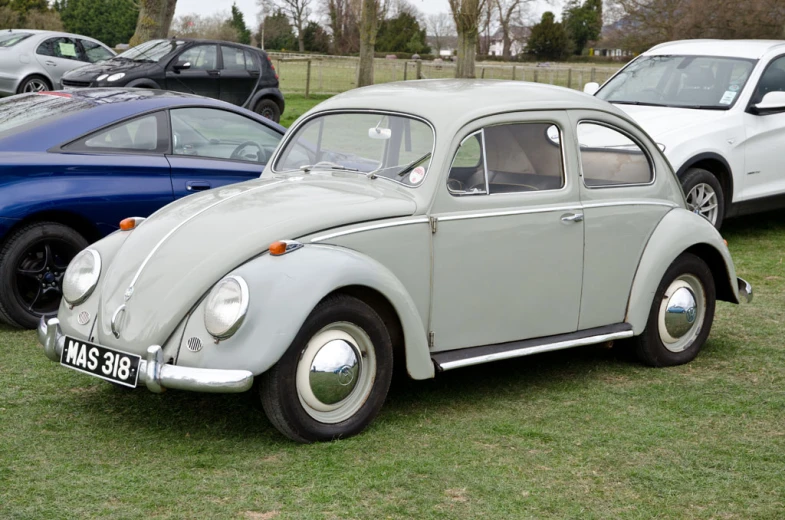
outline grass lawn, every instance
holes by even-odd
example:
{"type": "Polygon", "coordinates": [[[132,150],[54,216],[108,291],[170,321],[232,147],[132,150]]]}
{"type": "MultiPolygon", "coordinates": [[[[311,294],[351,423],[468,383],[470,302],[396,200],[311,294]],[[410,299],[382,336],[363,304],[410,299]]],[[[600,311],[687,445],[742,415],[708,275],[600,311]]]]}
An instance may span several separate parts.
{"type": "Polygon", "coordinates": [[[118,518],[444,518],[569,518],[780,519],[785,513],[785,299],[785,211],[728,222],[725,232],[739,272],[756,288],[755,302],[745,307],[719,303],[713,331],[703,353],[690,365],[667,369],[646,369],[613,350],[591,347],[536,356],[446,373],[431,381],[398,383],[379,417],[361,436],[337,442],[306,446],[293,444],[276,432],[246,396],[202,395],[171,391],[159,396],[143,390],[128,392],[49,362],[40,352],[33,332],[0,328],[0,519],[118,518]]]}
{"type": "Polygon", "coordinates": [[[312,95],[307,99],[301,94],[296,94],[284,93],[285,99],[285,109],[281,116],[280,124],[288,128],[296,119],[322,101],[328,99],[332,95],[312,95]]]}

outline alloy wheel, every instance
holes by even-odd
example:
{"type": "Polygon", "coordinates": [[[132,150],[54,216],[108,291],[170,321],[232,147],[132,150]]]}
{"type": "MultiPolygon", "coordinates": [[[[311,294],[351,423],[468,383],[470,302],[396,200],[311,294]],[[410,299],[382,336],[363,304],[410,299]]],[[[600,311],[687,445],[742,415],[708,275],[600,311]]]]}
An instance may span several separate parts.
{"type": "Polygon", "coordinates": [[[688,193],[686,199],[688,207],[693,212],[702,216],[714,225],[716,224],[718,213],[718,201],[717,194],[710,184],[702,183],[698,183],[688,193]]]}

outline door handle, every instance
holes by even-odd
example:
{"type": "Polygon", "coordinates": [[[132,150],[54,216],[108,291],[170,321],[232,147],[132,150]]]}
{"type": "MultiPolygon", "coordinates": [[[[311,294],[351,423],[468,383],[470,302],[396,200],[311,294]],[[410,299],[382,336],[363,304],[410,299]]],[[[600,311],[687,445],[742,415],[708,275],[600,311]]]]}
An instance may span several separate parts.
{"type": "Polygon", "coordinates": [[[209,70],[211,71],[207,71],[209,76],[211,76],[215,77],[220,76],[220,71],[218,70],[209,70]]]}
{"type": "Polygon", "coordinates": [[[46,61],[45,64],[49,66],[54,66],[52,67],[56,66],[56,63],[52,61],[46,61]]]}
{"type": "Polygon", "coordinates": [[[569,213],[562,215],[561,220],[563,222],[582,222],[584,219],[584,214],[582,213],[569,213]]]}
{"type": "Polygon", "coordinates": [[[186,183],[186,191],[202,191],[211,189],[211,184],[209,182],[195,181],[190,181],[186,183]]]}

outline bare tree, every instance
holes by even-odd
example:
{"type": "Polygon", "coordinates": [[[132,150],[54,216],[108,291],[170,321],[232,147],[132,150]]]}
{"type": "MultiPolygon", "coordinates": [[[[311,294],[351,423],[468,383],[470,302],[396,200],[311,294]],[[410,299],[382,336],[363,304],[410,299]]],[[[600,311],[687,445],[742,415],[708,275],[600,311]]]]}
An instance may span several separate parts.
{"type": "Polygon", "coordinates": [[[170,33],[173,36],[185,38],[200,38],[239,42],[239,35],[236,29],[226,22],[230,19],[230,15],[227,11],[223,11],[207,16],[203,16],[193,13],[179,16],[173,20],[170,33]]]}
{"type": "Polygon", "coordinates": [[[332,37],[333,52],[337,54],[345,54],[354,53],[359,51],[359,23],[361,7],[361,0],[326,0],[324,10],[328,19],[328,25],[332,33],[332,37]]]}
{"type": "Polygon", "coordinates": [[[292,21],[297,30],[298,46],[300,52],[304,52],[304,29],[312,12],[310,7],[312,0],[275,0],[276,4],[283,10],[292,21]]]}
{"type": "Polygon", "coordinates": [[[524,15],[524,11],[526,7],[533,0],[495,0],[495,6],[498,12],[500,28],[502,33],[502,40],[503,48],[502,55],[504,60],[510,60],[512,44],[516,35],[513,34],[513,29],[515,25],[521,26],[524,15]]]}
{"type": "Polygon", "coordinates": [[[436,50],[435,54],[439,54],[444,45],[444,37],[455,35],[455,29],[454,22],[450,14],[446,13],[440,13],[436,14],[427,15],[426,22],[427,30],[433,38],[436,50]]]}
{"type": "Polygon", "coordinates": [[[152,39],[163,38],[167,37],[173,18],[177,0],[139,0],[138,3],[140,10],[136,30],[129,43],[134,46],[152,39]]]}
{"type": "Polygon", "coordinates": [[[480,18],[487,0],[448,0],[455,24],[458,37],[456,78],[475,78],[475,60],[480,18]]]}

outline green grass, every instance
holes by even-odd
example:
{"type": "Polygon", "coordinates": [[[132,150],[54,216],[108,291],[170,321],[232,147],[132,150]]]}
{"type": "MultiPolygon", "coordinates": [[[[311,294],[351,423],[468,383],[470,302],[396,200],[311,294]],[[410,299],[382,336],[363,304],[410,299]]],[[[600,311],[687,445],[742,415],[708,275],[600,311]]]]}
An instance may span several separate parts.
{"type": "Polygon", "coordinates": [[[755,285],[755,301],[746,307],[720,303],[710,339],[696,362],[667,370],[644,368],[612,350],[593,346],[445,373],[430,381],[397,383],[378,419],[360,436],[338,442],[304,446],[291,443],[276,432],[246,396],[205,395],[176,392],[154,395],[144,391],[124,391],[46,360],[37,347],[34,333],[0,329],[0,519],[108,518],[406,518],[747,519],[781,519],[785,513],[785,298],[785,211],[728,222],[725,231],[739,274],[755,285]]]}
{"type": "Polygon", "coordinates": [[[311,95],[308,99],[301,94],[285,94],[285,108],[280,120],[280,124],[288,128],[296,119],[319,103],[331,97],[330,95],[311,95]]]}

